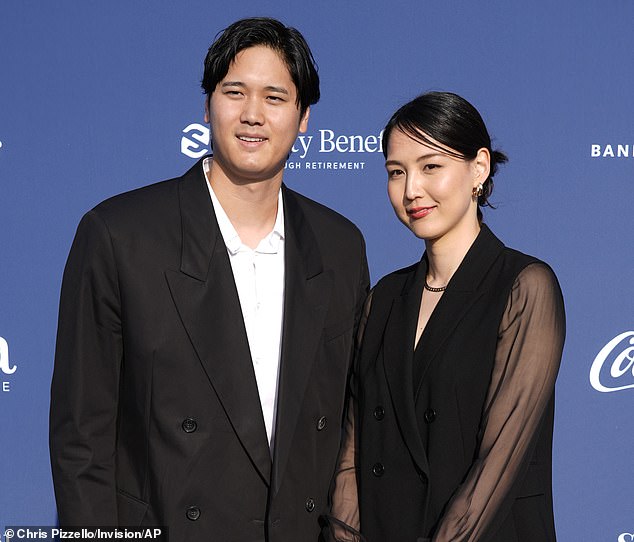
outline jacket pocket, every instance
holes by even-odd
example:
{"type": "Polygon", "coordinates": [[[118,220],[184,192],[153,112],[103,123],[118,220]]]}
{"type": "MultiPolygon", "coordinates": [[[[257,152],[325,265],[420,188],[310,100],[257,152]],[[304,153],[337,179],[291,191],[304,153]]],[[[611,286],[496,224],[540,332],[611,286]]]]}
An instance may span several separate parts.
{"type": "Polygon", "coordinates": [[[148,503],[136,498],[129,494],[121,490],[117,490],[118,521],[119,525],[124,526],[135,527],[140,526],[146,513],[148,507],[148,503]]]}
{"type": "Polygon", "coordinates": [[[354,322],[352,318],[346,318],[331,325],[325,327],[322,335],[324,343],[336,338],[351,330],[353,328],[354,322]]]}

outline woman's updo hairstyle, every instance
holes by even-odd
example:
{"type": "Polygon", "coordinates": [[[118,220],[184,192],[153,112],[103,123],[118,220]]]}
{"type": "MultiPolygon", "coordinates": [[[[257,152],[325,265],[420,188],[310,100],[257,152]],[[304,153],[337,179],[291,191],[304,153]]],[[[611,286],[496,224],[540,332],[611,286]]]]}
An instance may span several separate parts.
{"type": "MultiPolygon", "coordinates": [[[[480,148],[487,148],[491,155],[489,176],[483,183],[483,192],[478,198],[478,205],[492,207],[488,200],[493,190],[493,179],[499,164],[507,162],[507,156],[500,151],[491,149],[491,139],[481,116],[474,106],[457,94],[446,92],[428,92],[414,99],[397,110],[386,125],[382,138],[383,155],[387,158],[387,150],[390,137],[396,127],[414,140],[460,159],[473,160],[480,148]],[[429,139],[432,138],[445,147],[440,147],[429,139]]],[[[482,213],[478,206],[478,219],[482,220],[482,213]]]]}

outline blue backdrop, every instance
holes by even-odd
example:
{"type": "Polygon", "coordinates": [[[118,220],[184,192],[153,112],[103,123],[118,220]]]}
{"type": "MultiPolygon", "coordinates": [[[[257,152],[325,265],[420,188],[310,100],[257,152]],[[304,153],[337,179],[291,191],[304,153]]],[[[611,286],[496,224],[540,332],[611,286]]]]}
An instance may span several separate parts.
{"type": "Polygon", "coordinates": [[[634,3],[630,0],[536,0],[532,2],[395,0],[388,2],[204,1],[69,1],[3,0],[0,13],[0,530],[7,524],[50,525],[56,521],[47,446],[48,404],[61,273],[77,222],[86,210],[110,195],[185,172],[204,147],[203,98],[199,86],[204,55],[215,34],[237,18],[256,15],[274,16],[303,31],[319,64],[323,98],[312,110],[310,129],[289,160],[286,182],[292,187],[336,209],[355,221],[366,235],[373,282],[391,270],[418,260],[424,247],[395,219],[387,198],[378,134],[395,108],[425,90],[450,90],[463,95],[480,109],[498,145],[511,157],[499,173],[493,200],[498,209],[485,211],[485,220],[507,244],[548,261],[559,276],[567,304],[568,335],[558,384],[554,458],[555,514],[560,541],[634,541],[633,479],[634,319],[632,196],[634,173],[634,3]]]}

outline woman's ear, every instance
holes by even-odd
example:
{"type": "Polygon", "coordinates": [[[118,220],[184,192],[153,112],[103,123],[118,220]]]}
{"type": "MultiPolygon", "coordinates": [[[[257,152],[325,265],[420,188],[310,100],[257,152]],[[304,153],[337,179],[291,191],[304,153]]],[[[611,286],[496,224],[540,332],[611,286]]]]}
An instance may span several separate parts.
{"type": "Polygon", "coordinates": [[[490,170],[490,162],[491,156],[489,150],[486,148],[480,148],[477,153],[476,156],[472,162],[475,171],[474,186],[480,183],[484,184],[489,176],[490,170]]]}

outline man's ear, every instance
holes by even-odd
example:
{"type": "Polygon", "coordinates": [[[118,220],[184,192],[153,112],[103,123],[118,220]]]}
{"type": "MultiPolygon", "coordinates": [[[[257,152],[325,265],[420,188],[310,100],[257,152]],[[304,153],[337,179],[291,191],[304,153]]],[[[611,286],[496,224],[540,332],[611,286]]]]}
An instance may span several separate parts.
{"type": "Polygon", "coordinates": [[[301,119],[300,118],[299,131],[301,133],[305,133],[307,130],[308,126],[308,122],[310,114],[310,107],[307,107],[301,119]]]}
{"type": "Polygon", "coordinates": [[[210,98],[211,100],[211,95],[207,95],[205,96],[204,117],[204,122],[207,124],[211,123],[210,122],[209,107],[210,98]]]}

